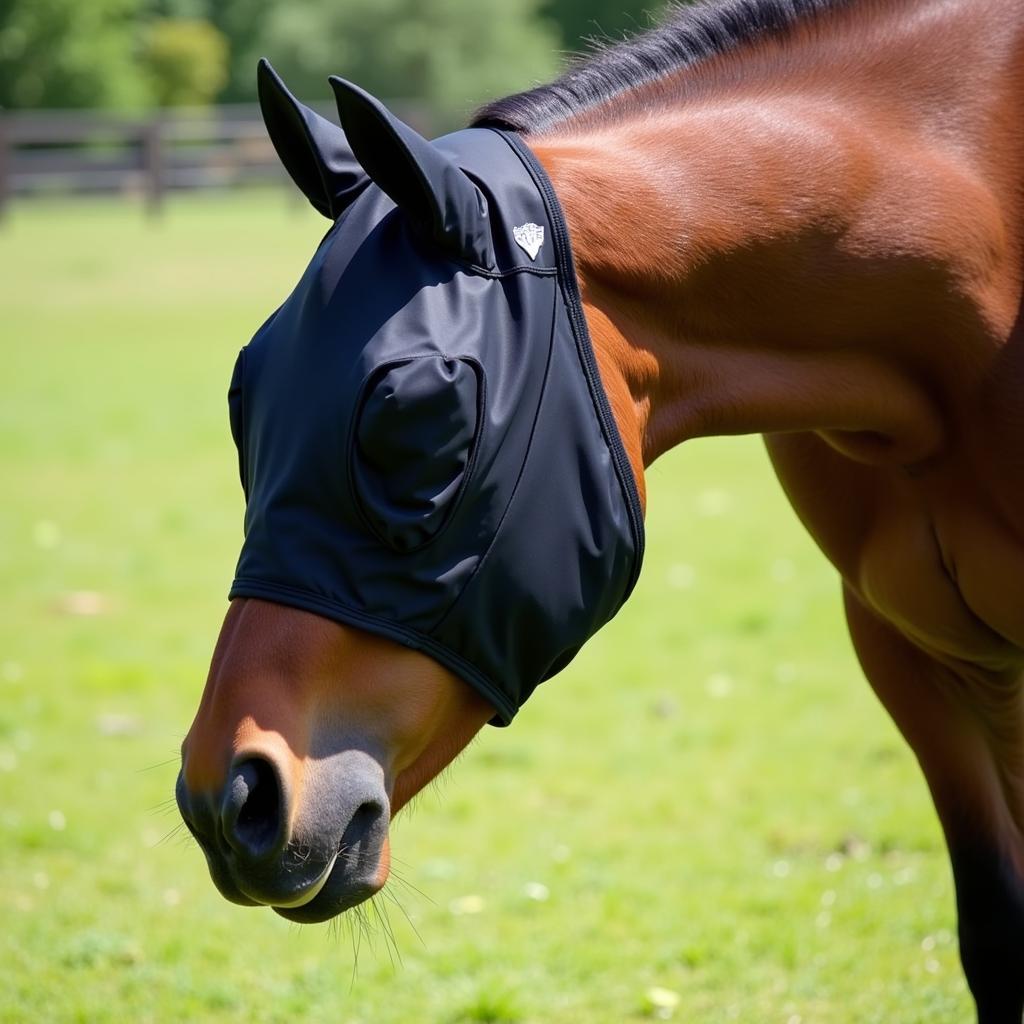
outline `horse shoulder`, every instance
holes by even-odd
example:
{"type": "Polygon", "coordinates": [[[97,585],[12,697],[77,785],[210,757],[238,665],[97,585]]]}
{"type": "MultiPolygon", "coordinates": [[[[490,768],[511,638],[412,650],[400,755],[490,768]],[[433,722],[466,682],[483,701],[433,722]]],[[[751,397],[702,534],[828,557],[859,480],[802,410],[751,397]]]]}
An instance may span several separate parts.
{"type": "Polygon", "coordinates": [[[1000,517],[996,503],[971,475],[977,464],[958,462],[917,476],[898,467],[864,465],[846,457],[813,433],[769,436],[768,450],[787,497],[810,534],[840,573],[847,589],[899,634],[938,659],[999,673],[1024,671],[1024,542],[1000,517]]]}

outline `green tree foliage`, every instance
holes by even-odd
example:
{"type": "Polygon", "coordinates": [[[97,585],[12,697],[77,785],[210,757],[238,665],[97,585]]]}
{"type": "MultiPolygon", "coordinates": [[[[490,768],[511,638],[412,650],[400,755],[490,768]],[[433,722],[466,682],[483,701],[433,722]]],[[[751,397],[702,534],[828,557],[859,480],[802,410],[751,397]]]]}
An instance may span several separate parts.
{"type": "Polygon", "coordinates": [[[588,38],[613,38],[648,27],[665,0],[0,0],[0,107],[71,106],[138,107],[155,101],[162,104],[255,100],[255,64],[260,54],[270,57],[292,85],[308,99],[329,101],[325,78],[330,72],[347,76],[383,97],[414,99],[454,124],[484,100],[550,79],[557,72],[563,52],[586,48],[588,38]]]}
{"type": "MultiPolygon", "coordinates": [[[[229,42],[227,79],[217,98],[221,102],[252,102],[256,98],[255,75],[256,63],[265,50],[273,48],[268,24],[272,10],[282,4],[282,0],[142,0],[146,16],[162,18],[204,19],[217,28],[229,42]]],[[[300,9],[309,6],[309,0],[289,0],[289,5],[300,9]]],[[[346,0],[338,0],[342,5],[346,0]]]]}
{"type": "Polygon", "coordinates": [[[146,93],[133,53],[139,0],[0,0],[0,106],[5,108],[50,107],[130,107],[144,104],[146,93]]]}
{"type": "Polygon", "coordinates": [[[545,0],[541,12],[556,21],[561,29],[564,46],[571,51],[588,50],[592,40],[616,39],[642,31],[652,26],[666,6],[666,0],[545,0]]]}
{"type": "Polygon", "coordinates": [[[260,56],[274,45],[268,29],[274,7],[283,6],[282,0],[208,0],[207,18],[230,40],[231,46],[227,83],[219,99],[228,102],[251,101],[255,99],[255,67],[260,56]]]}
{"type": "Polygon", "coordinates": [[[265,51],[291,85],[307,99],[328,98],[326,76],[334,72],[383,97],[416,99],[437,112],[442,120],[454,122],[465,118],[483,100],[547,80],[558,67],[558,34],[555,26],[538,15],[535,0],[346,0],[306,0],[302,3],[278,4],[269,22],[265,51]]]}
{"type": "Polygon", "coordinates": [[[207,104],[217,96],[227,81],[228,43],[219,30],[207,21],[195,18],[158,18],[147,26],[139,58],[156,104],[163,107],[207,104]]]}

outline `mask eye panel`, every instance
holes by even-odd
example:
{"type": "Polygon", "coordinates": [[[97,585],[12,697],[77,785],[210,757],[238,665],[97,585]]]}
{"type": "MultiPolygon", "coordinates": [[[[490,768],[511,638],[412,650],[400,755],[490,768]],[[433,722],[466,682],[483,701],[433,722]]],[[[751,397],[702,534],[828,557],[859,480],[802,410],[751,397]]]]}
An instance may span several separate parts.
{"type": "Polygon", "coordinates": [[[466,482],[480,426],[483,388],[479,369],[473,362],[438,355],[411,359],[380,368],[366,384],[358,410],[351,448],[351,477],[356,498],[368,526],[395,551],[415,551],[435,538],[449,519],[466,482]]]}

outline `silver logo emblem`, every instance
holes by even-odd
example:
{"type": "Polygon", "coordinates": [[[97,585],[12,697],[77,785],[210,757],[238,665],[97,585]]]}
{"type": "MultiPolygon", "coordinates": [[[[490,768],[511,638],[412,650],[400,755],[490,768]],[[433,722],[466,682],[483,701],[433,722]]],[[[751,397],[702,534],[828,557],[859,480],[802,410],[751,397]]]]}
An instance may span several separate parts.
{"type": "Polygon", "coordinates": [[[531,260],[535,260],[544,241],[544,228],[532,222],[528,222],[520,226],[513,226],[513,235],[517,244],[530,256],[531,260]]]}

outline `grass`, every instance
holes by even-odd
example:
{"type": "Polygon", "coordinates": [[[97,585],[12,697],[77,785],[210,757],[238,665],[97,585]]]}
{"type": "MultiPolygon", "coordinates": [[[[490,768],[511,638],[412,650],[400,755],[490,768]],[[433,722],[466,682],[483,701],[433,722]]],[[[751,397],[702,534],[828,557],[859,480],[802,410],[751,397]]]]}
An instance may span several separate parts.
{"type": "Polygon", "coordinates": [[[966,1021],[971,1009],[957,962],[951,879],[938,827],[915,762],[860,676],[842,626],[837,581],[786,507],[756,438],[699,442],[660,461],[650,474],[649,546],[644,575],[631,603],[562,676],[543,686],[510,730],[487,730],[442,783],[396,823],[393,840],[400,873],[416,888],[392,887],[416,929],[386,900],[401,961],[394,963],[381,926],[292,927],[268,911],[234,908],[216,895],[197,849],[171,838],[176,749],[197,703],[240,539],[242,505],[227,426],[225,391],[235,353],[299,275],[325,225],[275,193],[175,200],[159,223],[146,222],[132,203],[19,205],[0,228],[0,463],[4,491],[0,515],[0,1021],[281,1021],[595,1024],[655,1020],[852,1024],[966,1021]]]}

